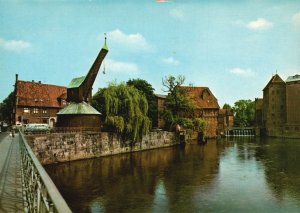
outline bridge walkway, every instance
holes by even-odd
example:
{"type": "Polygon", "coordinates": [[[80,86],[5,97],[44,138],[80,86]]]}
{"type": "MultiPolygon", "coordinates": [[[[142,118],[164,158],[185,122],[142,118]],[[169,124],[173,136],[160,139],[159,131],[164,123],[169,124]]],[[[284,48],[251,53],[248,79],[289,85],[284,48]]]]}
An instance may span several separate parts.
{"type": "Polygon", "coordinates": [[[23,196],[22,187],[21,161],[21,157],[19,145],[19,135],[17,134],[13,138],[7,133],[1,133],[0,142],[0,212],[24,212],[23,196]]]}

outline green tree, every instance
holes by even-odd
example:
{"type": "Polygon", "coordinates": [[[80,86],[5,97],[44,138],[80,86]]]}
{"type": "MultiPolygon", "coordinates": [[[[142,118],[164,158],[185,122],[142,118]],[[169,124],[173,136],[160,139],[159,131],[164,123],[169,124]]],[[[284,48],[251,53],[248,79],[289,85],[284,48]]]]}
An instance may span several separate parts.
{"type": "Polygon", "coordinates": [[[154,89],[151,84],[146,81],[146,80],[141,79],[137,78],[139,79],[131,79],[126,82],[127,85],[132,86],[139,90],[142,94],[144,94],[147,100],[148,104],[148,115],[151,120],[153,125],[156,125],[157,123],[157,112],[156,99],[154,93],[154,89]]]}
{"type": "Polygon", "coordinates": [[[248,100],[240,100],[236,102],[235,101],[233,109],[234,113],[234,126],[240,127],[244,127],[251,126],[254,124],[255,116],[255,105],[254,101],[248,100]]]}
{"type": "Polygon", "coordinates": [[[180,75],[176,78],[173,76],[168,76],[163,79],[163,85],[168,93],[165,104],[166,104],[166,108],[163,113],[163,117],[170,129],[174,128],[177,124],[183,127],[188,130],[192,130],[200,132],[205,132],[206,126],[206,121],[201,118],[194,118],[194,111],[195,107],[192,101],[186,93],[186,91],[181,87],[184,83],[185,77],[180,75]]]}
{"type": "Polygon", "coordinates": [[[151,125],[151,121],[147,115],[148,109],[148,105],[146,97],[138,90],[132,86],[129,86],[123,83],[119,84],[114,83],[110,83],[108,87],[104,89],[100,89],[93,97],[92,105],[104,115],[105,123],[104,123],[107,127],[107,128],[116,132],[125,140],[130,140],[132,144],[136,142],[141,140],[143,135],[147,134],[149,132],[151,125]]]}
{"type": "Polygon", "coordinates": [[[225,109],[232,109],[232,106],[231,108],[230,104],[225,103],[222,108],[225,109]]]}
{"type": "Polygon", "coordinates": [[[105,106],[105,102],[104,91],[107,89],[105,88],[99,88],[96,94],[94,94],[91,101],[91,105],[102,114],[101,116],[104,121],[106,116],[105,106]]]}
{"type": "Polygon", "coordinates": [[[181,88],[180,87],[184,84],[185,78],[184,76],[180,75],[176,78],[173,76],[168,76],[163,79],[162,83],[165,88],[166,88],[165,92],[169,92],[166,98],[166,103],[167,109],[171,110],[172,115],[175,116],[179,116],[179,114],[183,114],[184,113],[185,115],[193,113],[194,107],[194,105],[190,98],[187,95],[185,90],[181,88]]]}
{"type": "Polygon", "coordinates": [[[11,92],[4,100],[1,104],[0,102],[0,119],[5,121],[11,124],[12,122],[12,117],[14,105],[14,92],[11,92]]]}

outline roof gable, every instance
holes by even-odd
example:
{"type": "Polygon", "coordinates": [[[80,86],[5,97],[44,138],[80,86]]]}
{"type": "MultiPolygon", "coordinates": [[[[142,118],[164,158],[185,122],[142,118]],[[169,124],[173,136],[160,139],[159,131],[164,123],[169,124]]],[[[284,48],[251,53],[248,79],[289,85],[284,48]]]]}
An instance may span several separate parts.
{"type": "Polygon", "coordinates": [[[191,99],[195,105],[197,109],[218,109],[220,108],[218,104],[218,102],[216,98],[213,94],[208,87],[195,87],[181,86],[180,88],[184,90],[191,99]]]}
{"type": "Polygon", "coordinates": [[[17,81],[16,84],[17,92],[16,90],[17,104],[18,106],[22,106],[43,107],[48,107],[61,108],[58,98],[64,99],[67,89],[66,87],[54,85],[44,84],[36,82],[21,81],[17,81]]]}
{"type": "Polygon", "coordinates": [[[283,84],[281,83],[285,84],[285,83],[282,79],[278,74],[276,74],[273,76],[272,77],[268,83],[263,90],[267,89],[270,85],[271,84],[283,84]]]}

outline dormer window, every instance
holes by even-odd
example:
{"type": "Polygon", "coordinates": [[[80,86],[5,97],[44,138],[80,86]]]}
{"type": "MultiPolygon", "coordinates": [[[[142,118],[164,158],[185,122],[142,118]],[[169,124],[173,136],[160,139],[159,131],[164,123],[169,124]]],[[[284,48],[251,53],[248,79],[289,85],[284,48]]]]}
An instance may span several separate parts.
{"type": "Polygon", "coordinates": [[[210,94],[206,89],[202,92],[201,97],[203,100],[207,100],[209,98],[210,94]]]}

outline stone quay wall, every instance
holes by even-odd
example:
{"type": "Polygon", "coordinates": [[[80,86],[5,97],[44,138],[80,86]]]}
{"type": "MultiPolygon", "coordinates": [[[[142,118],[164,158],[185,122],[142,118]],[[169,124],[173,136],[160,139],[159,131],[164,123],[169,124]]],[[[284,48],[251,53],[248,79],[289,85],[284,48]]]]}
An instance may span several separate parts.
{"type": "Polygon", "coordinates": [[[56,133],[40,135],[32,135],[26,136],[27,141],[35,154],[42,164],[49,164],[97,157],[139,151],[171,146],[178,144],[180,143],[176,139],[175,132],[159,131],[154,131],[144,136],[141,142],[137,142],[131,148],[130,141],[123,141],[114,133],[103,132],[97,133],[56,133]]]}

